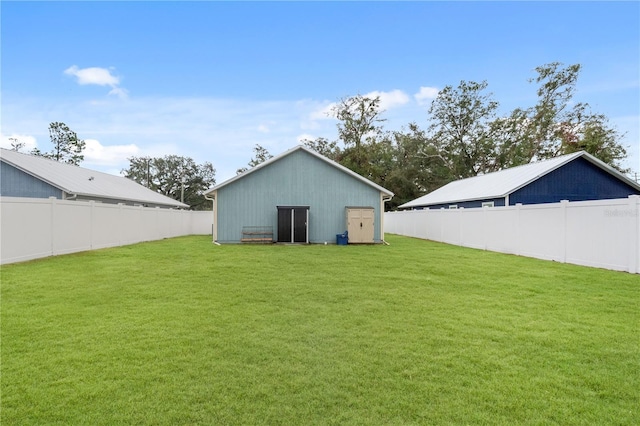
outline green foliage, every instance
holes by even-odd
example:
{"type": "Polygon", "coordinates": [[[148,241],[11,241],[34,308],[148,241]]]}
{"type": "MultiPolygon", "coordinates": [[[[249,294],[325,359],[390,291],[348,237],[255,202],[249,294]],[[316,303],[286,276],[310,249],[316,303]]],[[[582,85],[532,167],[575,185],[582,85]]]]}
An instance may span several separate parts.
{"type": "Polygon", "coordinates": [[[237,169],[236,173],[239,174],[243,173],[249,169],[249,168],[254,167],[264,162],[273,157],[268,151],[267,149],[258,144],[257,143],[253,149],[254,153],[254,157],[249,161],[248,166],[250,167],[245,167],[237,169]]]}
{"type": "Polygon", "coordinates": [[[437,189],[451,180],[451,173],[446,160],[424,130],[420,129],[417,124],[411,123],[406,130],[392,133],[395,146],[394,168],[389,174],[386,187],[391,188],[395,195],[393,199],[387,203],[387,208],[393,210],[398,206],[414,199],[423,194],[437,189]]]}
{"type": "Polygon", "coordinates": [[[9,137],[8,139],[10,142],[11,146],[11,150],[14,151],[18,152],[23,148],[25,147],[25,143],[19,141],[18,138],[13,137],[9,137]]]}
{"type": "Polygon", "coordinates": [[[637,390],[640,386],[638,368],[639,276],[481,251],[390,235],[390,246],[212,245],[209,237],[186,237],[2,266],[1,420],[3,425],[70,424],[110,425],[115,424],[492,424],[633,425],[638,423],[637,390]]]}
{"type": "Polygon", "coordinates": [[[627,153],[625,147],[619,144],[620,137],[619,133],[616,129],[609,126],[607,118],[603,115],[596,115],[594,114],[584,121],[580,127],[575,131],[566,133],[563,138],[563,153],[569,153],[583,150],[593,155],[622,172],[629,172],[630,170],[624,169],[619,161],[627,157],[627,153]]]}
{"type": "MultiPolygon", "coordinates": [[[[507,121],[507,126],[513,131],[515,126],[519,131],[506,134],[519,136],[514,140],[507,137],[508,144],[502,152],[507,158],[506,164],[525,164],[535,159],[546,159],[573,152],[584,150],[620,171],[625,172],[619,163],[627,156],[626,148],[620,143],[621,136],[616,129],[610,126],[605,115],[593,113],[588,103],[580,102],[574,103],[573,98],[581,66],[576,64],[565,67],[560,63],[555,62],[535,68],[538,76],[530,81],[539,85],[537,90],[538,102],[535,106],[525,110],[516,109],[507,121]]],[[[498,132],[499,136],[505,137],[505,132],[498,132]]]]}
{"type": "Polygon", "coordinates": [[[491,94],[483,93],[488,85],[486,81],[480,83],[474,82],[461,81],[457,88],[448,85],[438,93],[429,110],[431,124],[429,128],[432,142],[436,151],[442,155],[453,179],[461,179],[497,170],[494,155],[495,149],[495,141],[491,134],[491,122],[494,118],[499,104],[491,99],[491,94]]]}
{"type": "MultiPolygon", "coordinates": [[[[346,148],[338,152],[334,151],[335,158],[339,163],[361,175],[379,183],[381,179],[377,179],[373,176],[380,174],[374,168],[373,163],[379,160],[380,150],[378,144],[378,138],[382,132],[382,128],[379,123],[385,120],[381,118],[380,103],[380,98],[378,97],[372,99],[358,94],[358,95],[341,99],[332,109],[332,113],[338,120],[337,128],[339,137],[346,148]]],[[[315,144],[326,150],[331,150],[331,145],[321,140],[315,144]]]]}
{"type": "Polygon", "coordinates": [[[210,162],[205,162],[197,165],[192,158],[173,155],[169,155],[161,158],[143,157],[133,157],[129,158],[130,165],[128,169],[123,170],[124,176],[152,190],[189,205],[191,210],[211,210],[211,203],[203,197],[204,192],[215,184],[215,170],[210,162]]]}
{"type": "Polygon", "coordinates": [[[330,141],[325,138],[320,138],[313,140],[303,139],[303,145],[310,149],[311,149],[327,158],[335,161],[340,156],[341,152],[340,148],[336,141],[330,141]]]}
{"type": "Polygon", "coordinates": [[[359,95],[342,99],[332,108],[332,113],[338,120],[338,140],[333,142],[323,138],[303,141],[306,146],[394,192],[394,199],[386,205],[387,209],[395,209],[398,205],[434,190],[451,181],[504,169],[577,151],[584,150],[622,172],[621,160],[627,157],[627,150],[620,142],[621,136],[604,115],[593,113],[587,103],[574,103],[573,98],[581,66],[577,64],[564,67],[561,63],[555,62],[535,68],[537,77],[529,81],[537,84],[538,104],[527,108],[517,108],[505,116],[498,116],[499,103],[487,92],[488,82],[461,81],[457,87],[447,86],[440,91],[430,106],[427,131],[423,130],[415,123],[410,123],[407,129],[390,132],[384,130],[379,97],[372,99],[359,95]]]}
{"type": "Polygon", "coordinates": [[[77,134],[68,127],[65,123],[59,122],[52,122],[49,126],[49,132],[50,138],[53,148],[51,152],[45,153],[36,148],[31,151],[32,155],[42,156],[57,161],[78,166],[84,159],[83,151],[84,151],[86,144],[84,140],[78,138],[77,134]]]}
{"type": "Polygon", "coordinates": [[[338,120],[338,135],[346,147],[354,147],[356,155],[358,155],[362,145],[368,140],[373,139],[382,132],[379,123],[386,121],[380,117],[382,111],[380,111],[380,97],[378,96],[372,99],[358,94],[354,96],[341,99],[333,108],[332,112],[338,120]]]}

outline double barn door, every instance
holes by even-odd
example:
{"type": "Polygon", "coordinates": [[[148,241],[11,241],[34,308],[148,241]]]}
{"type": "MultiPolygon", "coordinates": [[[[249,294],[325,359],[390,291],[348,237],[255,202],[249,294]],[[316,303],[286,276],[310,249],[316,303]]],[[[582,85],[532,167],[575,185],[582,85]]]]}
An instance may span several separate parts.
{"type": "Polygon", "coordinates": [[[346,207],[347,219],[347,223],[348,239],[349,243],[374,243],[374,221],[375,213],[373,208],[369,207],[346,207]]]}
{"type": "Polygon", "coordinates": [[[309,243],[308,230],[309,208],[308,206],[278,206],[278,237],[277,242],[284,243],[309,243]]]}

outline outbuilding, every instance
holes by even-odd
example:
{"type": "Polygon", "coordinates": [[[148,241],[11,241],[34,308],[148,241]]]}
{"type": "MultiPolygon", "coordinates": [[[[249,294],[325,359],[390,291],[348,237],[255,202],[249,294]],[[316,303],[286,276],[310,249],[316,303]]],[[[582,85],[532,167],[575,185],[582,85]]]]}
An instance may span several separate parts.
{"type": "Polygon", "coordinates": [[[563,200],[578,201],[624,198],[640,194],[640,185],[626,176],[585,151],[581,151],[554,158],[483,175],[452,182],[432,192],[399,206],[403,209],[444,209],[491,207],[506,206],[520,204],[538,204],[559,202],[563,200]]]}
{"type": "Polygon", "coordinates": [[[0,196],[11,197],[46,198],[54,197],[60,199],[82,201],[92,201],[113,204],[136,205],[151,207],[170,208],[186,208],[190,206],[151,190],[129,179],[68,164],[41,157],[4,149],[0,149],[0,196]]]}
{"type": "Polygon", "coordinates": [[[380,243],[384,241],[383,215],[385,201],[392,199],[393,193],[343,166],[304,146],[300,145],[262,163],[210,189],[206,194],[213,199],[213,239],[219,243],[262,242],[297,243],[337,243],[337,236],[347,231],[348,243],[380,243]]]}

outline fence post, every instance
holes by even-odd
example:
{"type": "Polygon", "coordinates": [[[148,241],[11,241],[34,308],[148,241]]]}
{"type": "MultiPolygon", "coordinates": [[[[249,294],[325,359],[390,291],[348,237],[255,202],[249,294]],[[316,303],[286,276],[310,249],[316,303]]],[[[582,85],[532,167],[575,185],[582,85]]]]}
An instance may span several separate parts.
{"type": "Polygon", "coordinates": [[[487,217],[488,213],[487,214],[489,207],[487,206],[483,206],[482,209],[482,231],[483,249],[486,251],[488,247],[488,234],[489,234],[487,230],[488,228],[488,221],[487,217]]]}
{"type": "Polygon", "coordinates": [[[632,195],[628,197],[629,214],[631,217],[631,226],[629,240],[629,264],[628,271],[631,273],[640,273],[640,196],[636,195],[632,195]]]}
{"type": "MultiPolygon", "coordinates": [[[[124,232],[123,226],[119,226],[118,233],[118,244],[119,246],[124,245],[123,240],[124,242],[124,237],[123,237],[125,230],[124,232]]],[[[124,223],[122,210],[123,212],[123,203],[118,203],[118,223],[120,224],[124,223]]]]}
{"type": "Polygon", "coordinates": [[[561,262],[566,264],[567,254],[567,230],[568,226],[567,219],[567,209],[569,202],[568,200],[561,200],[560,206],[561,204],[562,226],[562,232],[561,239],[562,237],[561,246],[561,257],[562,255],[561,262]]]}
{"type": "Polygon", "coordinates": [[[463,222],[464,218],[463,217],[464,207],[460,208],[456,210],[456,215],[458,222],[458,231],[459,245],[461,246],[465,246],[464,241],[463,222]]]}
{"type": "Polygon", "coordinates": [[[94,211],[95,201],[90,199],[89,203],[90,207],[89,212],[89,241],[90,249],[94,249],[94,211]]]}
{"type": "Polygon", "coordinates": [[[55,255],[55,228],[56,222],[55,218],[57,199],[56,197],[48,197],[51,203],[50,228],[49,236],[50,234],[50,254],[51,256],[55,255]]]}
{"type": "Polygon", "coordinates": [[[522,251],[521,246],[522,237],[521,220],[521,215],[522,203],[516,203],[515,207],[516,217],[516,227],[515,231],[516,237],[515,254],[521,256],[522,251]]]}

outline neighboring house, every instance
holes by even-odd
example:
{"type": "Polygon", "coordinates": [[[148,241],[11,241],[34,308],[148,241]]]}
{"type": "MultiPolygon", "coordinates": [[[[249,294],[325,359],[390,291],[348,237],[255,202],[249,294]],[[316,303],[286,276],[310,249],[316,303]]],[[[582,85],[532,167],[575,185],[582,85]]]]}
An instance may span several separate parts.
{"type": "Polygon", "coordinates": [[[563,200],[574,201],[623,198],[640,193],[640,185],[588,153],[582,151],[551,159],[452,182],[430,193],[399,206],[404,209],[411,208],[415,209],[466,208],[502,206],[521,204],[535,204],[559,202],[563,200]]]}
{"type": "Polygon", "coordinates": [[[115,204],[120,203],[127,205],[140,205],[150,207],[173,208],[189,208],[185,204],[155,192],[129,179],[59,162],[42,157],[30,155],[0,148],[0,196],[11,197],[45,198],[54,197],[59,199],[85,201],[92,201],[115,204]]]}
{"type": "Polygon", "coordinates": [[[338,234],[348,231],[349,243],[382,243],[384,238],[383,223],[384,202],[392,199],[393,193],[335,162],[303,146],[297,146],[210,189],[206,194],[214,199],[214,219],[213,236],[215,241],[222,243],[235,243],[253,241],[292,243],[336,243],[338,234]]]}

